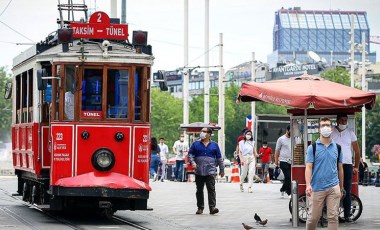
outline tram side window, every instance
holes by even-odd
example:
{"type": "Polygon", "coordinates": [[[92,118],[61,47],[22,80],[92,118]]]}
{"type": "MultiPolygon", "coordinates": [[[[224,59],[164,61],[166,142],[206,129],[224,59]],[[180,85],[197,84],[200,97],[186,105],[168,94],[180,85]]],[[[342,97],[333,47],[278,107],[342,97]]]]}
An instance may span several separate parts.
{"type": "Polygon", "coordinates": [[[65,80],[65,88],[64,115],[64,119],[69,120],[74,120],[74,113],[75,103],[74,105],[75,99],[74,101],[75,85],[74,77],[75,71],[75,66],[71,65],[66,67],[65,71],[66,75],[65,80]]]}
{"type": "Polygon", "coordinates": [[[142,97],[143,93],[142,86],[143,86],[142,81],[144,76],[143,75],[143,69],[142,67],[138,67],[136,68],[135,83],[135,120],[141,120],[142,116],[142,97]]]}
{"type": "Polygon", "coordinates": [[[107,118],[128,118],[128,83],[129,77],[128,70],[108,69],[107,76],[107,118]]]}
{"type": "Polygon", "coordinates": [[[101,69],[85,69],[84,77],[82,83],[82,111],[102,111],[102,76],[103,74],[101,69]]]}
{"type": "Polygon", "coordinates": [[[16,96],[15,100],[16,106],[16,123],[21,123],[21,115],[20,104],[21,88],[21,74],[16,76],[16,96]]]}

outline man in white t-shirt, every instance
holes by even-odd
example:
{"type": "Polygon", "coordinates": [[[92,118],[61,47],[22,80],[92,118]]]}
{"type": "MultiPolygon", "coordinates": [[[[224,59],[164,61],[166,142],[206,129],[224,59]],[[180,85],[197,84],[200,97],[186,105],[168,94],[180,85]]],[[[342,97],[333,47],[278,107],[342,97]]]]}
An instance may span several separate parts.
{"type": "Polygon", "coordinates": [[[165,140],[162,136],[159,141],[160,142],[159,145],[161,151],[160,154],[161,169],[162,172],[161,177],[161,182],[163,182],[166,176],[166,167],[167,161],[169,157],[169,152],[168,147],[164,142],[165,140]]]}
{"type": "Polygon", "coordinates": [[[341,146],[342,150],[342,158],[344,177],[343,185],[346,195],[343,200],[344,214],[344,218],[345,222],[352,222],[351,215],[351,193],[352,177],[358,173],[359,164],[360,160],[360,151],[356,136],[353,130],[347,127],[348,117],[346,114],[338,114],[336,119],[337,125],[333,131],[332,137],[335,142],[341,146]],[[353,163],[352,159],[353,155],[352,149],[355,155],[355,164],[353,168],[353,163]]]}
{"type": "Polygon", "coordinates": [[[179,181],[182,182],[184,178],[183,177],[183,169],[185,162],[185,157],[187,156],[189,148],[189,145],[185,142],[184,138],[184,134],[180,134],[179,140],[176,141],[173,146],[173,151],[176,156],[176,160],[175,177],[175,181],[179,181]]]}

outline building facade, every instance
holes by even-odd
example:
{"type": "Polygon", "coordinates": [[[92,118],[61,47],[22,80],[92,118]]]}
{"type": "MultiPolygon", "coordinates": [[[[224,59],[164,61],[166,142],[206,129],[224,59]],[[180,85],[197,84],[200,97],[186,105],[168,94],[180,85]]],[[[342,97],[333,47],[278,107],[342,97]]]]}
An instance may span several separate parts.
{"type": "MultiPolygon", "coordinates": [[[[370,30],[367,19],[367,13],[363,11],[339,11],[303,10],[299,7],[286,9],[281,9],[275,12],[275,23],[273,31],[273,52],[268,57],[268,63],[270,68],[277,67],[278,63],[309,63],[315,61],[308,55],[308,51],[312,51],[319,55],[321,59],[328,63],[340,61],[340,62],[347,61],[350,56],[350,43],[351,37],[350,33],[352,20],[351,15],[354,15],[354,35],[355,43],[362,43],[362,32],[364,32],[368,46],[365,48],[368,53],[367,59],[372,63],[376,63],[376,52],[370,52],[370,43],[368,42],[370,37],[370,30]]],[[[361,52],[355,52],[355,60],[361,61],[361,52]]]]}

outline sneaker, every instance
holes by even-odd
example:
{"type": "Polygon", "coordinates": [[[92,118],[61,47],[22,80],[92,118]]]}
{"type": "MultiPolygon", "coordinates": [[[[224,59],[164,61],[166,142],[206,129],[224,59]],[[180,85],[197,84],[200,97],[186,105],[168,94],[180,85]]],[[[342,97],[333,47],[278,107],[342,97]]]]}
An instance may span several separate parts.
{"type": "Polygon", "coordinates": [[[156,174],[154,174],[153,179],[153,181],[157,181],[158,175],[156,174]]]}
{"type": "Polygon", "coordinates": [[[212,207],[214,208],[210,208],[210,214],[213,214],[211,215],[218,213],[219,212],[218,208],[212,207]]]}
{"type": "Polygon", "coordinates": [[[244,189],[243,184],[240,184],[240,191],[243,192],[244,192],[244,189]]]}
{"type": "Polygon", "coordinates": [[[159,180],[162,182],[164,182],[164,179],[159,180]]]}
{"type": "Polygon", "coordinates": [[[203,209],[202,208],[198,208],[198,210],[196,212],[197,215],[199,215],[203,213],[203,209]]]}
{"type": "Polygon", "coordinates": [[[282,190],[281,194],[281,198],[286,198],[284,196],[284,192],[282,190]]]}
{"type": "Polygon", "coordinates": [[[174,182],[177,182],[177,179],[174,179],[174,182]]]}
{"type": "Polygon", "coordinates": [[[248,188],[248,193],[252,193],[253,192],[251,187],[248,188]]]}

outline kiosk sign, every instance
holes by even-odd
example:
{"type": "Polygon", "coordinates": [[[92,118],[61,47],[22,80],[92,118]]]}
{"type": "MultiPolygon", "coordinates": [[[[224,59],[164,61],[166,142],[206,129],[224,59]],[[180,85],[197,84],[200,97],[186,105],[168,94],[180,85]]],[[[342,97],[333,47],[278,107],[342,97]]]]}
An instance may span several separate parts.
{"type": "Polygon", "coordinates": [[[70,27],[73,31],[73,38],[82,38],[103,39],[124,40],[128,40],[128,24],[111,24],[109,16],[105,12],[98,11],[91,15],[89,23],[78,23],[74,22],[70,24],[70,27]]]}

